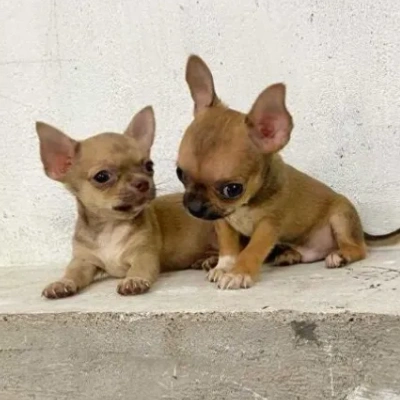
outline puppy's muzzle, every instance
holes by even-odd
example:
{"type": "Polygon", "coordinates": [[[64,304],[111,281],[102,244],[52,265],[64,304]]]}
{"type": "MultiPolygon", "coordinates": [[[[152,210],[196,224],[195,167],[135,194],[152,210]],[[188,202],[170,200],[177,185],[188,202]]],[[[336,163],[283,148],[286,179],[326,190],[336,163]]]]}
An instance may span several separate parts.
{"type": "Polygon", "coordinates": [[[137,208],[142,206],[154,199],[155,195],[155,189],[153,184],[152,186],[152,181],[146,178],[139,177],[132,180],[119,194],[120,203],[112,207],[116,211],[128,213],[127,212],[135,211],[137,208]]]}
{"type": "Polygon", "coordinates": [[[211,209],[211,207],[205,202],[199,199],[195,198],[190,194],[185,194],[183,202],[185,207],[189,212],[192,215],[197,218],[207,220],[214,220],[222,218],[220,214],[211,209]]]}
{"type": "Polygon", "coordinates": [[[132,189],[138,192],[143,194],[149,191],[150,187],[150,184],[148,180],[143,178],[137,178],[139,179],[134,179],[131,183],[131,185],[132,189]]]}

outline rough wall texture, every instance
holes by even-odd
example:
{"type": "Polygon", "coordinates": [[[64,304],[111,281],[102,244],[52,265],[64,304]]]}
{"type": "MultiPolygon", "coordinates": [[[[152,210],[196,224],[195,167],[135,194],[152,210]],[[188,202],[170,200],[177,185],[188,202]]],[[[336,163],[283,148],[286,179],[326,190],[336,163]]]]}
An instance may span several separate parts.
{"type": "Polygon", "coordinates": [[[399,166],[400,156],[400,68],[400,26],[398,22],[400,4],[398,0],[364,0],[322,1],[310,0],[254,1],[168,0],[147,2],[136,0],[20,0],[16,1],[0,0],[0,123],[2,172],[0,176],[0,265],[37,264],[67,260],[74,217],[74,202],[62,189],[44,177],[39,161],[37,141],[33,127],[35,119],[42,119],[58,126],[77,138],[107,130],[121,131],[136,110],[149,103],[155,106],[158,123],[158,135],[154,152],[160,185],[166,192],[180,187],[174,176],[174,161],[178,143],[185,126],[190,120],[192,107],[183,78],[185,60],[189,53],[197,52],[208,61],[214,73],[218,94],[233,107],[246,111],[259,92],[267,85],[276,81],[285,81],[288,86],[288,103],[296,124],[292,142],[285,152],[287,160],[345,193],[356,202],[368,229],[378,233],[395,228],[400,222],[399,166]]]}

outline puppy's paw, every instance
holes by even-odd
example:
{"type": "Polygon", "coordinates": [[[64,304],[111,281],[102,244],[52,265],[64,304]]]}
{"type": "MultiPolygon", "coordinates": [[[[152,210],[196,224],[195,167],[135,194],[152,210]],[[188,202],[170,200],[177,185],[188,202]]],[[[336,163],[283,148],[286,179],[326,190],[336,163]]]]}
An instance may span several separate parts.
{"type": "Polygon", "coordinates": [[[250,275],[245,273],[224,273],[218,280],[218,288],[225,290],[226,289],[230,290],[241,289],[246,289],[251,287],[254,285],[254,281],[250,275]]]}
{"type": "Polygon", "coordinates": [[[219,257],[217,256],[212,256],[203,261],[202,265],[202,269],[206,271],[209,271],[216,267],[217,263],[218,265],[219,257]]]}
{"type": "Polygon", "coordinates": [[[301,259],[302,257],[300,253],[293,249],[287,249],[282,253],[276,256],[273,261],[273,265],[276,266],[287,266],[295,264],[301,263],[301,259]]]}
{"type": "Polygon", "coordinates": [[[339,268],[344,266],[349,263],[348,262],[343,256],[341,252],[339,251],[334,251],[325,258],[325,263],[327,268],[339,268]]]}
{"type": "Polygon", "coordinates": [[[234,266],[236,261],[236,257],[235,256],[227,255],[223,255],[225,256],[217,257],[217,264],[215,268],[211,269],[207,275],[208,280],[211,282],[216,282],[226,273],[230,271],[231,271],[234,266]]]}
{"type": "Polygon", "coordinates": [[[73,280],[69,279],[61,279],[60,281],[56,281],[46,286],[41,295],[49,299],[56,299],[68,297],[73,295],[77,293],[77,286],[73,280]]]}
{"type": "Polygon", "coordinates": [[[197,260],[195,263],[194,262],[191,266],[192,269],[196,269],[200,270],[201,269],[207,271],[209,271],[217,265],[218,261],[218,256],[210,256],[209,258],[197,260]]]}
{"type": "Polygon", "coordinates": [[[222,276],[226,274],[226,272],[224,269],[220,268],[214,268],[210,270],[207,275],[207,279],[211,282],[218,282],[221,278],[222,276]]]}
{"type": "Polygon", "coordinates": [[[118,284],[117,288],[117,292],[121,295],[125,296],[142,294],[146,292],[150,289],[150,282],[144,279],[136,277],[129,277],[124,279],[118,284]]]}

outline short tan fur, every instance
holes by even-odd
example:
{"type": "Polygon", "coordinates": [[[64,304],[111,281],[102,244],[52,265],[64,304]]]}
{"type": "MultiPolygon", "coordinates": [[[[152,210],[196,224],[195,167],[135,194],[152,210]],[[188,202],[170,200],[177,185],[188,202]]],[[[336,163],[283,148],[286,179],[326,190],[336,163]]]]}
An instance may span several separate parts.
{"type": "Polygon", "coordinates": [[[62,278],[46,286],[42,294],[48,298],[60,298],[73,295],[91,284],[99,272],[104,272],[113,277],[121,278],[116,290],[122,295],[144,294],[152,286],[161,271],[178,270],[190,267],[198,267],[215,249],[212,223],[194,218],[187,213],[182,204],[182,194],[172,194],[155,198],[156,190],[153,178],[153,164],[150,158],[150,152],[155,132],[155,119],[152,107],[147,107],[135,115],[124,134],[110,133],[99,134],[82,141],[76,141],[54,127],[42,122],[35,123],[40,143],[41,159],[46,173],[50,178],[63,183],[76,199],[78,214],[73,242],[73,254],[62,278]]]}
{"type": "Polygon", "coordinates": [[[292,118],[285,104],[286,88],[280,83],[267,87],[257,98],[247,114],[242,113],[225,106],[216,95],[213,78],[210,69],[200,57],[193,55],[187,61],[186,78],[194,103],[194,119],[186,130],[180,145],[177,163],[177,173],[185,187],[184,204],[191,213],[199,218],[215,220],[220,248],[219,260],[216,268],[209,272],[209,280],[217,282],[221,289],[234,289],[251,287],[258,276],[262,263],[276,245],[284,245],[284,251],[277,255],[274,261],[275,265],[283,265],[324,260],[328,268],[336,268],[367,257],[365,239],[370,242],[377,241],[381,244],[400,241],[400,229],[383,237],[364,234],[359,215],[350,201],[321,182],[301,172],[284,162],[279,152],[289,141],[293,126],[292,118]],[[248,245],[243,250],[239,243],[240,233],[250,238],[248,245]]]}

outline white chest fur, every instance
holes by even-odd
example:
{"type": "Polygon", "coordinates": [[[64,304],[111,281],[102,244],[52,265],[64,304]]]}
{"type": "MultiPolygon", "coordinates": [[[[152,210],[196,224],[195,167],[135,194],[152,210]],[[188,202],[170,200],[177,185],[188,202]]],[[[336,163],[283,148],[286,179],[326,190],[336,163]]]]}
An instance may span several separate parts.
{"type": "Polygon", "coordinates": [[[255,225],[249,207],[241,207],[236,211],[232,214],[226,218],[229,224],[237,231],[246,236],[251,236],[254,230],[255,225]]]}
{"type": "Polygon", "coordinates": [[[127,267],[121,264],[122,255],[126,249],[128,236],[131,232],[131,227],[127,224],[118,225],[112,224],[107,224],[98,236],[97,241],[97,246],[96,255],[102,262],[106,271],[111,275],[117,277],[125,277],[127,267]]]}

